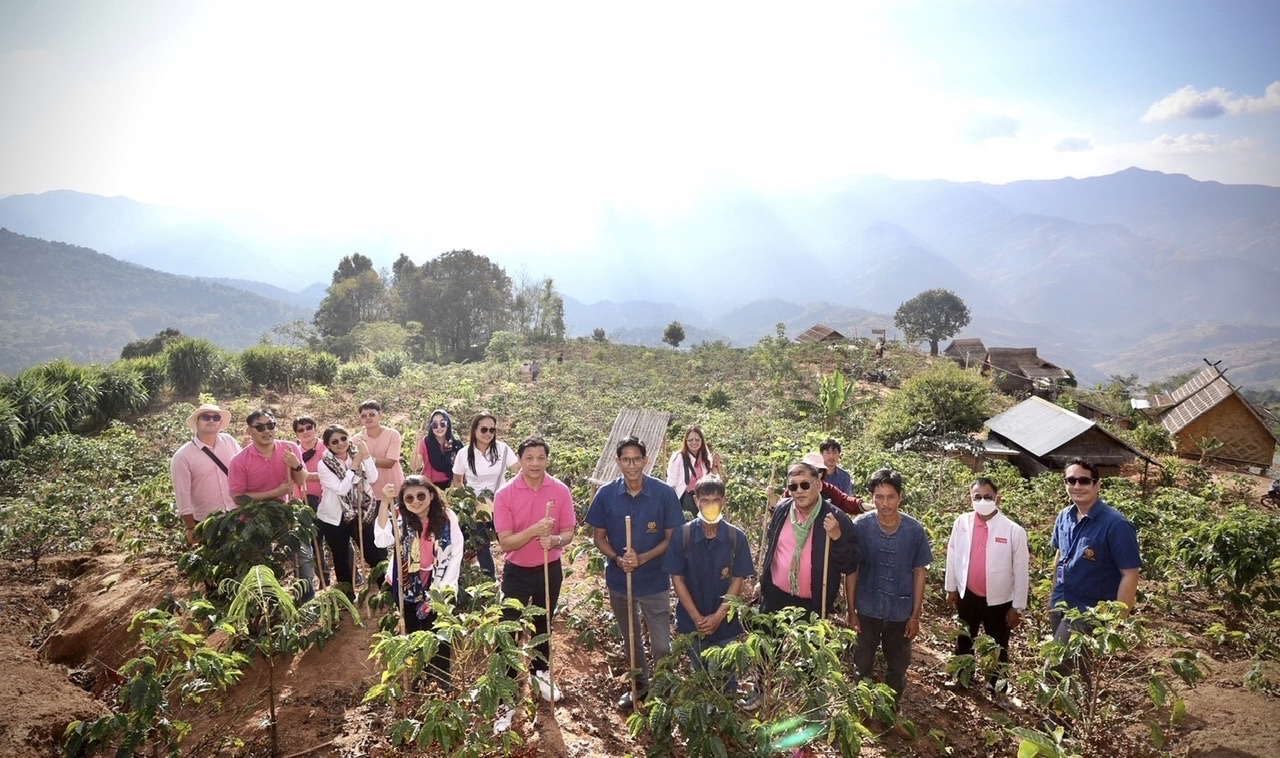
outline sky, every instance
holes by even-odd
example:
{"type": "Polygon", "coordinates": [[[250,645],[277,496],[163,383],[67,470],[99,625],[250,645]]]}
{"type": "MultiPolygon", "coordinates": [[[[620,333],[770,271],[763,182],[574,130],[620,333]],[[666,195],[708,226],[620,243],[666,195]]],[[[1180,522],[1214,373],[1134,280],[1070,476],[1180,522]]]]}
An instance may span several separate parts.
{"type": "Polygon", "coordinates": [[[884,2],[404,3],[0,0],[0,196],[67,189],[224,214],[289,233],[379,236],[435,254],[450,249],[590,252],[610,216],[674,217],[730,186],[777,194],[818,191],[859,175],[993,182],[1102,175],[1132,166],[1227,183],[1280,184],[1280,4],[1272,0],[1104,0],[1096,2],[957,0],[884,2]]]}

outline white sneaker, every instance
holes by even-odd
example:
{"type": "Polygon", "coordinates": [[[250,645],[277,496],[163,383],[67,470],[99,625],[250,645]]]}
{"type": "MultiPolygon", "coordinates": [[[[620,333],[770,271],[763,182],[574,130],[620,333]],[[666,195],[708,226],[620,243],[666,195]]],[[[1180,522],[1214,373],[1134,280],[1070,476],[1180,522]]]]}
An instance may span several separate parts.
{"type": "Polygon", "coordinates": [[[499,705],[493,729],[493,734],[497,735],[501,734],[510,729],[516,712],[515,709],[507,705],[499,705]]]}
{"type": "Polygon", "coordinates": [[[558,687],[548,680],[547,672],[536,672],[531,675],[532,680],[538,688],[540,697],[547,702],[559,702],[562,698],[562,693],[558,687]]]}

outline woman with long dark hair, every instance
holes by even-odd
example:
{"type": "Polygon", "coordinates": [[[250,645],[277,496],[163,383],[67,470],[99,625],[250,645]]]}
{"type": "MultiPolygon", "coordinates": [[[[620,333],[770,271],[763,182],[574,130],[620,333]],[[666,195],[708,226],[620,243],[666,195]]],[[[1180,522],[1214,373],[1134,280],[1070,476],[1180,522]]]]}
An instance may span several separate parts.
{"type": "Polygon", "coordinates": [[[451,484],[456,453],[464,447],[462,442],[454,432],[450,415],[443,409],[436,409],[430,414],[427,432],[420,435],[410,466],[414,473],[420,473],[439,488],[447,489],[451,484]]]}
{"type": "Polygon", "coordinates": [[[372,483],[378,475],[374,459],[366,445],[358,445],[344,427],[334,424],[326,428],[323,434],[324,451],[317,469],[322,492],[317,509],[318,529],[332,553],[337,581],[348,586],[348,596],[354,596],[353,555],[351,543],[363,544],[365,562],[370,568],[385,559],[385,551],[375,547],[371,522],[374,515],[372,483]],[[366,528],[362,543],[359,531],[366,528]]]}
{"type": "Polygon", "coordinates": [[[706,474],[714,474],[720,478],[722,482],[728,482],[722,471],[720,454],[712,451],[701,428],[695,425],[687,428],[684,434],[681,448],[672,455],[668,464],[666,481],[668,485],[674,488],[684,510],[692,515],[697,515],[698,509],[693,500],[693,491],[696,484],[706,474]]]}
{"type": "MultiPolygon", "coordinates": [[[[520,467],[519,459],[507,444],[498,440],[496,418],[489,414],[482,413],[475,416],[471,422],[469,439],[465,449],[458,452],[454,460],[453,473],[453,487],[470,486],[477,494],[477,516],[484,514],[491,518],[494,494],[503,486],[506,474],[518,471],[520,467]]],[[[490,545],[493,536],[491,523],[477,518],[477,538],[481,541],[477,551],[477,560],[482,570],[492,579],[496,579],[496,572],[490,545]]]]}
{"type": "MultiPolygon", "coordinates": [[[[431,630],[435,615],[430,603],[430,590],[451,587],[457,592],[463,559],[463,536],[456,516],[450,508],[443,492],[422,475],[407,476],[397,495],[393,484],[385,487],[375,526],[375,543],[382,548],[393,547],[396,536],[389,518],[390,504],[393,500],[397,506],[399,553],[393,554],[386,580],[396,598],[403,598],[403,620],[405,633],[431,630]]],[[[448,685],[451,647],[442,639],[430,665],[433,675],[444,685],[448,685]]]]}

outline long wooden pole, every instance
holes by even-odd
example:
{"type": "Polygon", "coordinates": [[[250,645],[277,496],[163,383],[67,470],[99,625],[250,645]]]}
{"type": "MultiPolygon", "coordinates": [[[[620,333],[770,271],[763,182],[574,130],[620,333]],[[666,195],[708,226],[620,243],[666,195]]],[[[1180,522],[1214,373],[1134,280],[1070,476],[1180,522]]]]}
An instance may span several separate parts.
{"type": "MultiPolygon", "coordinates": [[[[757,577],[761,576],[767,558],[763,555],[766,545],[767,534],[771,513],[771,509],[768,502],[762,516],[761,531],[756,555],[760,557],[761,563],[760,569],[756,573],[757,577]]],[[[776,461],[771,466],[770,474],[766,488],[766,498],[771,497],[773,489],[776,470],[776,461]]]]}
{"type": "Polygon", "coordinates": [[[825,544],[823,564],[821,610],[820,618],[825,619],[827,615],[828,581],[831,546],[831,538],[829,533],[824,528],[825,544]]]}
{"type": "MultiPolygon", "coordinates": [[[[626,582],[627,617],[629,649],[629,667],[631,683],[632,709],[639,709],[638,686],[636,672],[637,665],[636,656],[636,648],[633,599],[633,578],[631,572],[625,572],[626,582]]],[[[626,515],[625,520],[626,542],[626,552],[630,554],[632,547],[631,515],[626,515]]]]}
{"type": "MultiPolygon", "coordinates": [[[[556,694],[553,672],[551,640],[552,634],[552,615],[549,570],[549,548],[543,547],[544,567],[544,593],[546,616],[547,642],[547,673],[548,683],[551,694],[550,702],[553,715],[555,710],[556,694]]],[[[555,501],[549,500],[546,504],[545,516],[550,519],[555,501]]]]}
{"type": "Polygon", "coordinates": [[[403,564],[403,554],[401,548],[401,530],[397,527],[398,511],[393,508],[395,504],[392,500],[388,506],[388,519],[393,532],[394,560],[389,564],[395,572],[395,585],[397,589],[399,613],[398,633],[402,635],[406,633],[406,626],[404,600],[405,590],[406,568],[403,564]]]}

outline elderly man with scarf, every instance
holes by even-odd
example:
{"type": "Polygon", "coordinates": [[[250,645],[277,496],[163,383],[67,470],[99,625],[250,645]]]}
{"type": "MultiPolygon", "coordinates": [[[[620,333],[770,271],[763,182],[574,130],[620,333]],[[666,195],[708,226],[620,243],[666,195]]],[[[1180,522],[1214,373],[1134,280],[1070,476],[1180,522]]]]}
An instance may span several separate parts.
{"type": "Polygon", "coordinates": [[[817,614],[822,612],[824,586],[826,591],[825,609],[830,614],[841,585],[841,575],[854,571],[859,563],[859,549],[850,518],[822,497],[822,481],[818,470],[811,463],[800,462],[790,465],[787,473],[786,496],[774,509],[767,531],[767,545],[762,564],[760,581],[763,611],[773,612],[785,607],[800,607],[817,614]],[[829,561],[825,556],[829,544],[831,553],[829,561]],[[826,582],[823,576],[824,563],[827,569],[826,582]]]}

